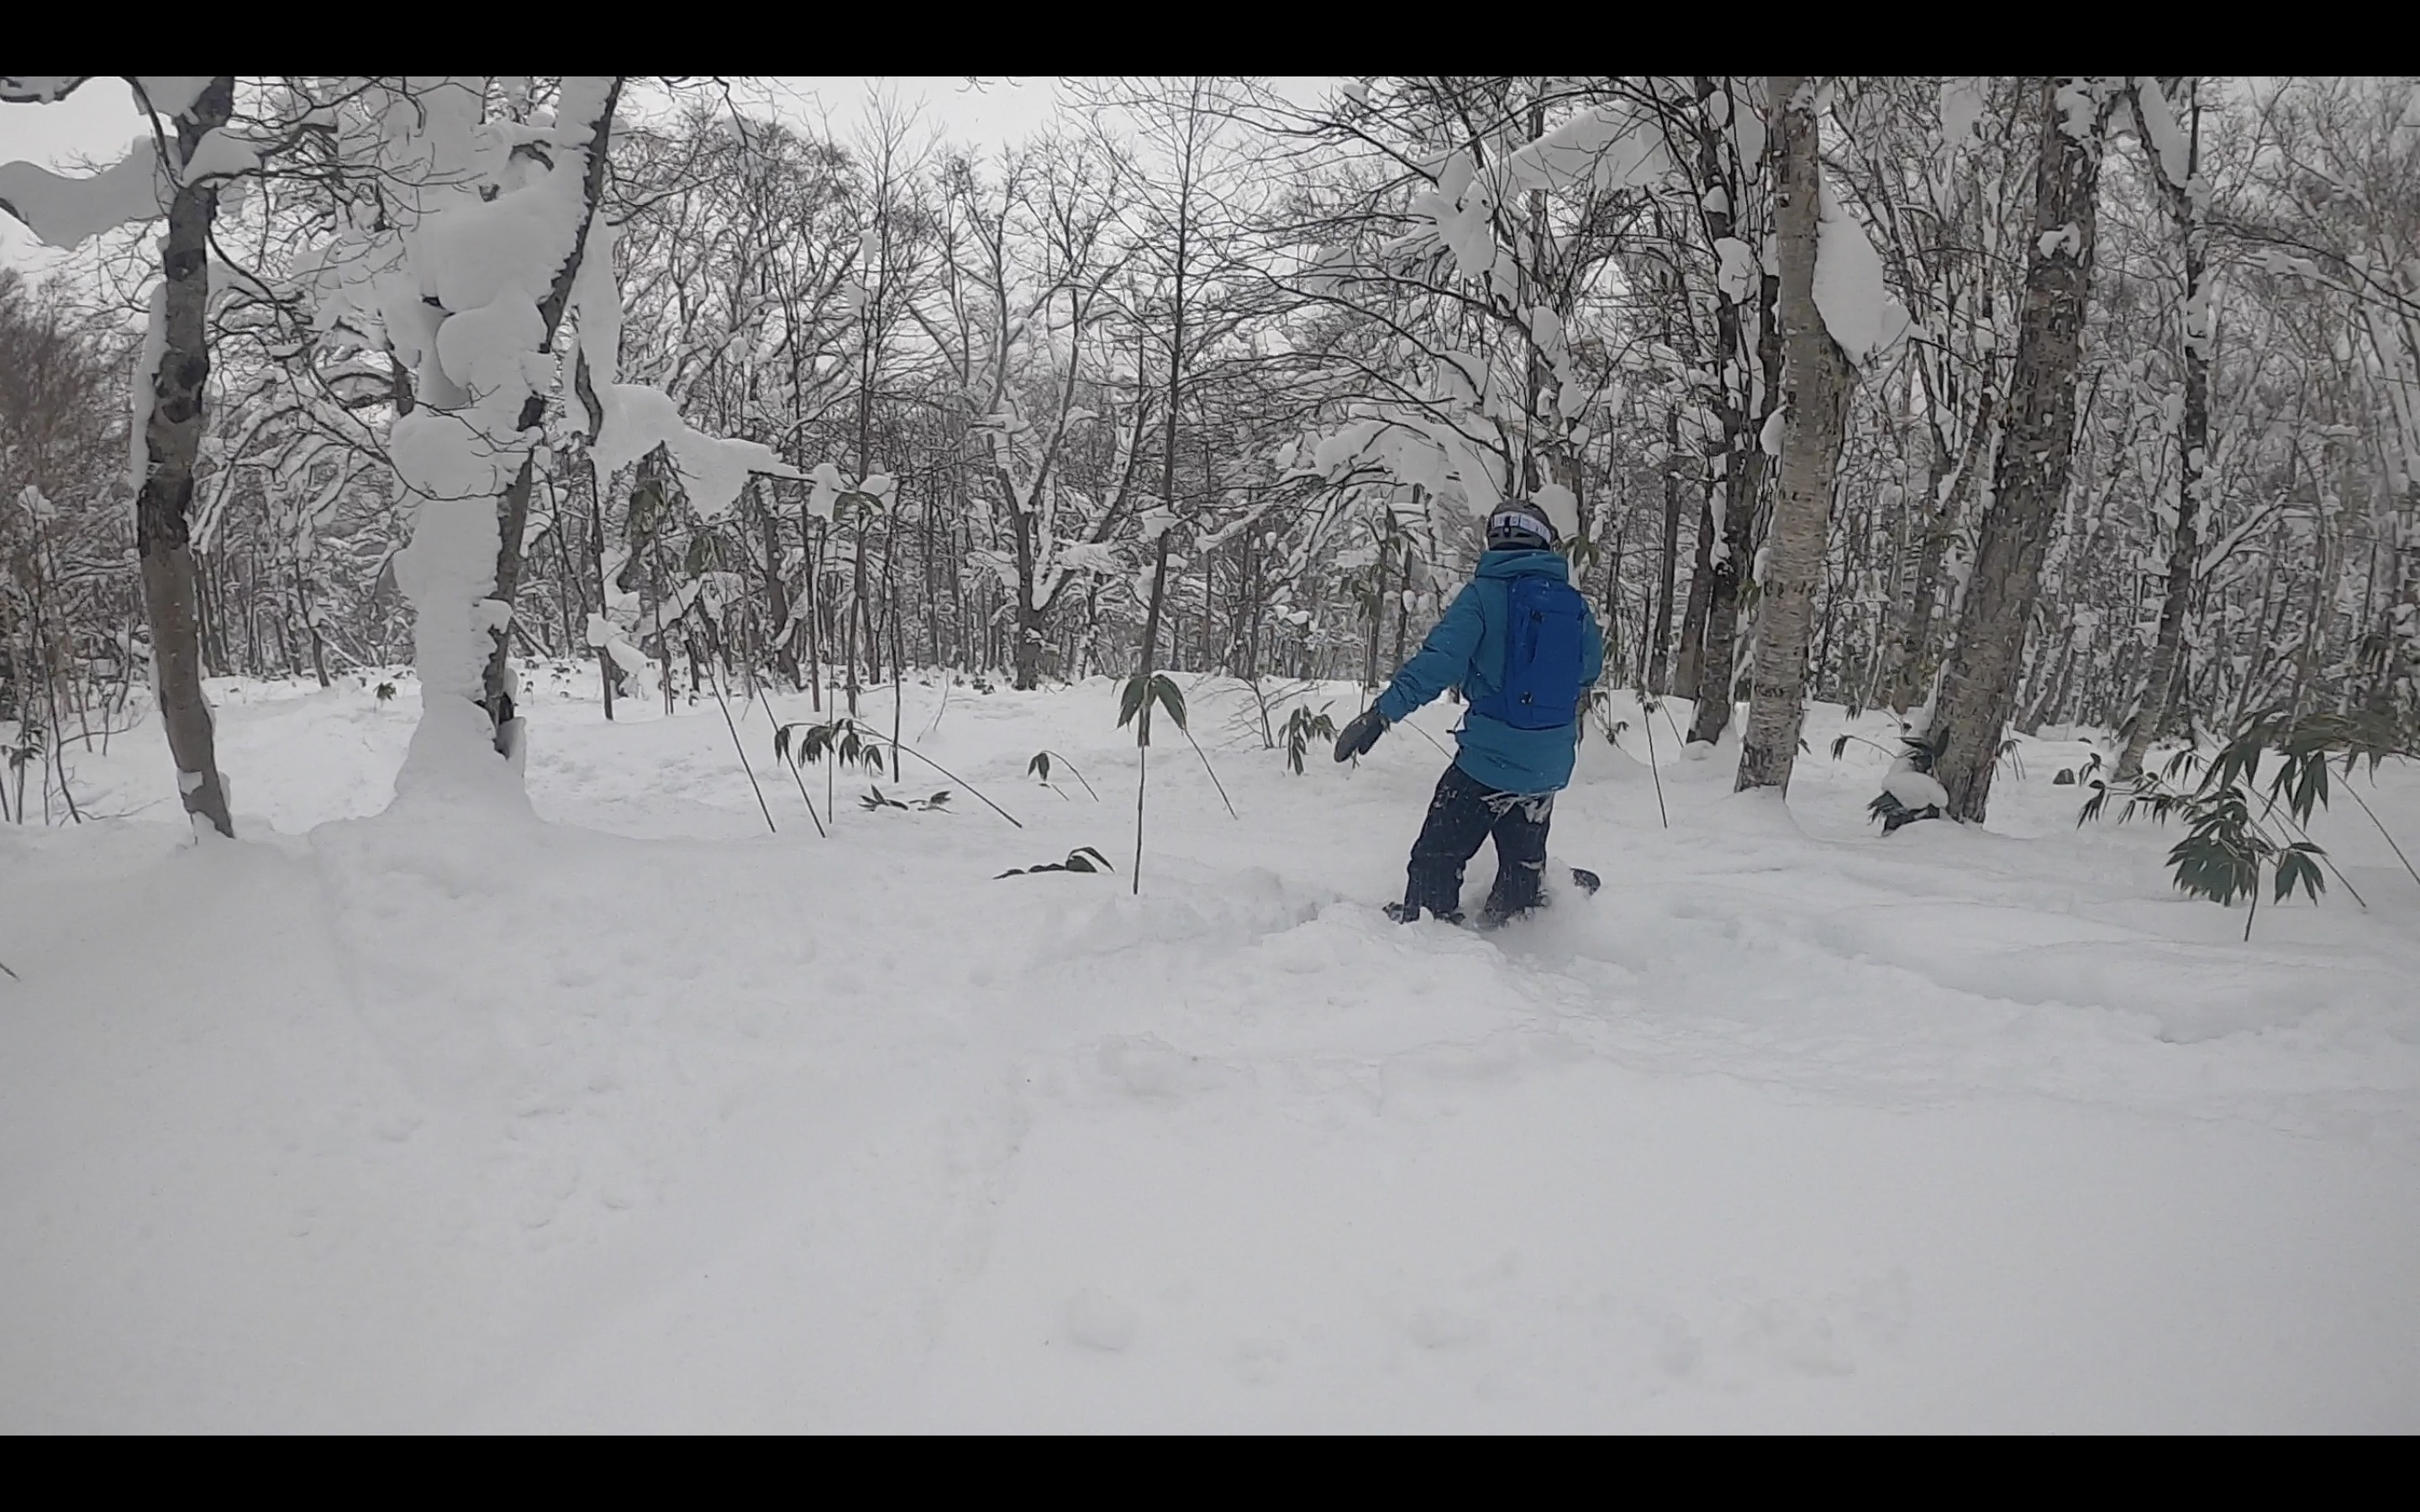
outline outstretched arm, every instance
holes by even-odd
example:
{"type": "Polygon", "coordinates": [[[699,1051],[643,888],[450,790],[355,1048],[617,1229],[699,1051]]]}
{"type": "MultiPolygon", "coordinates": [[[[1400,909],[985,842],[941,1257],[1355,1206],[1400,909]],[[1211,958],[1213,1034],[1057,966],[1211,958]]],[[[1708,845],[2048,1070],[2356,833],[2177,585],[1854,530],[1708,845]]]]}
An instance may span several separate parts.
{"type": "Polygon", "coordinates": [[[1425,639],[1420,650],[1401,668],[1375,706],[1381,717],[1391,725],[1463,681],[1481,637],[1484,623],[1473,585],[1466,587],[1425,639]]]}

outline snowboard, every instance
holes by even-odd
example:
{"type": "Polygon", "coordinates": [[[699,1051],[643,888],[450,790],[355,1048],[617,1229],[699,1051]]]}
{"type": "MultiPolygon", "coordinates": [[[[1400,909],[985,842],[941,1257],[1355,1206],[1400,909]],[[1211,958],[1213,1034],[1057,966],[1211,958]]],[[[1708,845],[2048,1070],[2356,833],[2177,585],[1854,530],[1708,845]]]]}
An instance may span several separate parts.
{"type": "MultiPolygon", "coordinates": [[[[1602,879],[1596,872],[1584,869],[1574,867],[1567,869],[1571,884],[1584,894],[1592,896],[1601,888],[1602,879]]],[[[1483,914],[1476,919],[1458,913],[1441,920],[1458,926],[1485,930],[1500,927],[1510,919],[1489,920],[1483,914]]],[[[1404,922],[1404,904],[1400,902],[1390,902],[1381,906],[1388,917],[1399,922],[1404,922]]]]}

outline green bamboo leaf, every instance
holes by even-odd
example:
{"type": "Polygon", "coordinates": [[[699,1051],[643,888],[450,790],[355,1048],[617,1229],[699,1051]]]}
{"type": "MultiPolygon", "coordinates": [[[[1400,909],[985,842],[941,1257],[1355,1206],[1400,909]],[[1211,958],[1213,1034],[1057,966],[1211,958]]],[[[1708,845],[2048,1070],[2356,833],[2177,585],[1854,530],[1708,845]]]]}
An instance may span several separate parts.
{"type": "Polygon", "coordinates": [[[1124,728],[1132,722],[1141,711],[1149,693],[1149,685],[1141,673],[1136,673],[1124,684],[1121,699],[1121,709],[1117,723],[1119,728],[1124,728]]]}
{"type": "Polygon", "coordinates": [[[2321,852],[2308,842],[2298,842],[2277,857],[2274,901],[2281,903],[2287,900],[2296,885],[2300,884],[2312,903],[2317,903],[2325,887],[2325,880],[2313,857],[2321,852]]]}
{"type": "MultiPolygon", "coordinates": [[[[2076,823],[2079,829],[2086,823],[2100,819],[2104,811],[2109,795],[2109,790],[2105,782],[2096,779],[2090,784],[2094,795],[2081,806],[2076,823]]],[[[1835,754],[1837,759],[1839,748],[1836,746],[1835,754]]],[[[2130,804],[2128,813],[2133,810],[2130,804]]]]}
{"type": "Polygon", "coordinates": [[[2297,819],[2307,824],[2315,808],[2326,808],[2330,799],[2330,781],[2325,749],[2313,750],[2307,764],[2307,773],[2302,791],[2298,792],[2296,808],[2297,819]]]}
{"type": "Polygon", "coordinates": [[[1181,731],[1187,730],[1187,717],[1185,702],[1181,691],[1171,678],[1164,674],[1155,674],[1152,680],[1151,694],[1167,711],[1171,719],[1181,731]]]}

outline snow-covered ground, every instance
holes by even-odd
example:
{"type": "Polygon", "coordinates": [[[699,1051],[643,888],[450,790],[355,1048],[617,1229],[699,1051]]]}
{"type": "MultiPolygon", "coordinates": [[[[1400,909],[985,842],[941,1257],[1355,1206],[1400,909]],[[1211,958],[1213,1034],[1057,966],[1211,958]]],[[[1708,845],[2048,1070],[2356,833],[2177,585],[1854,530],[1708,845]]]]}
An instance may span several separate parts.
{"type": "MultiPolygon", "coordinates": [[[[1734,752],[1686,762],[1659,717],[1664,828],[1635,704],[1621,750],[1592,736],[1555,821],[1558,858],[1602,872],[1605,891],[1495,935],[1383,919],[1442,755],[1402,729],[1356,770],[1264,750],[1234,684],[1195,687],[1195,719],[1241,818],[1171,730],[1156,747],[1143,896],[1129,895],[1135,756],[1106,682],[1031,694],[909,685],[904,726],[920,748],[1023,819],[1016,830],[954,782],[912,772],[893,791],[957,790],[949,812],[863,811],[846,776],[831,839],[816,838],[755,706],[740,727],[781,831],[768,835],[715,703],[604,722],[583,671],[533,701],[528,783],[536,814],[380,815],[418,710],[413,689],[214,685],[241,842],[187,842],[155,728],[78,759],[79,795],[108,822],[1,833],[0,1066],[0,1428],[2420,1429],[2420,888],[2345,803],[2317,831],[2365,897],[2233,912],[2175,895],[2160,860],[2173,831],[2073,825],[2084,742],[2024,741],[1985,833],[1921,824],[1885,842],[1863,819],[1885,757],[1860,744],[1829,760],[1841,711],[1816,710],[1790,806],[1730,794],[1734,752]],[[1119,873],[996,876],[1082,846],[1107,853],[1119,873]],[[1023,774],[1041,748],[1061,753],[1053,793],[1023,774]]],[[[2389,768],[2370,800],[2410,847],[2420,835],[2420,774],[2389,768]]]]}

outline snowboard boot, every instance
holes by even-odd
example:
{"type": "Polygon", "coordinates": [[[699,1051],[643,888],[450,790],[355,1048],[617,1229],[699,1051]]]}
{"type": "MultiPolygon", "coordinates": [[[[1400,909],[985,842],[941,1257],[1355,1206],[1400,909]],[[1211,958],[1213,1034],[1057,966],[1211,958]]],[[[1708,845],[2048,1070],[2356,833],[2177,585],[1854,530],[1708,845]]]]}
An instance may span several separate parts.
{"type": "MultiPolygon", "coordinates": [[[[1383,905],[1383,910],[1389,918],[1400,924],[1415,923],[1422,917],[1423,909],[1399,902],[1390,902],[1383,905]]],[[[1430,910],[1426,916],[1446,923],[1459,926],[1465,922],[1465,917],[1459,910],[1442,915],[1430,910]]]]}
{"type": "MultiPolygon", "coordinates": [[[[1542,891],[1534,903],[1520,907],[1504,907],[1492,895],[1482,906],[1477,920],[1478,928],[1491,930],[1516,919],[1531,916],[1552,903],[1551,895],[1542,891]]],[[[1578,868],[1568,868],[1571,884],[1587,895],[1594,895],[1602,886],[1602,879],[1596,872],[1578,868]]]]}

